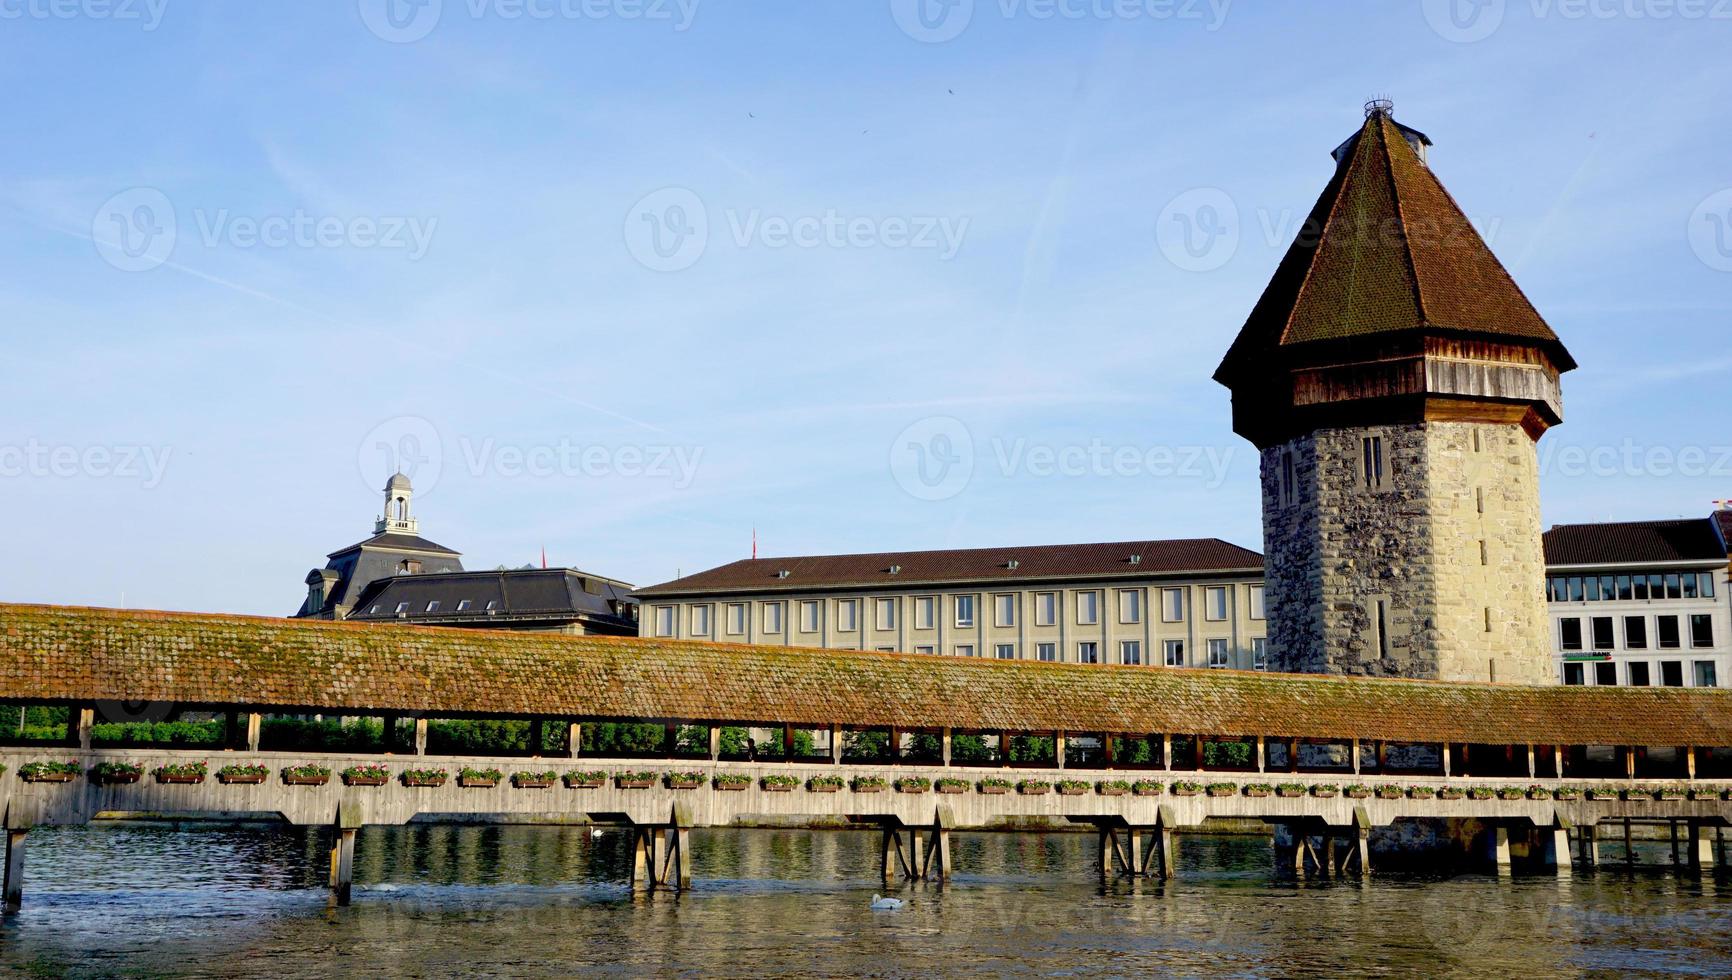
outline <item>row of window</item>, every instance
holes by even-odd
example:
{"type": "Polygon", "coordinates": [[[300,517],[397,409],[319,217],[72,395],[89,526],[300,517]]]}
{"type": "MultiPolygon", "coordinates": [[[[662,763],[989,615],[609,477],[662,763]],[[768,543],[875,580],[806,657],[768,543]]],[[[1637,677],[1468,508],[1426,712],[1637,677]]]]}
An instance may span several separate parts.
{"type": "MultiPolygon", "coordinates": [[[[990,596],[992,624],[999,629],[1018,626],[1021,593],[1004,593],[990,596]]],[[[1145,592],[1140,589],[1114,590],[1119,624],[1143,623],[1145,592]]],[[[835,631],[854,632],[860,628],[861,602],[858,598],[829,599],[835,631]]],[[[1204,589],[1204,620],[1224,623],[1231,615],[1230,587],[1221,586],[1204,589]]],[[[1084,591],[1075,593],[1075,620],[1078,626],[1099,625],[1104,592],[1084,591]]],[[[889,597],[870,600],[875,628],[880,631],[897,630],[903,600],[889,597]]],[[[938,621],[940,596],[917,596],[912,599],[913,630],[935,630],[938,621]]],[[[977,623],[977,595],[950,595],[950,621],[959,629],[973,629],[977,623]]],[[[1059,592],[1036,592],[1033,597],[1033,619],[1036,626],[1056,626],[1061,601],[1059,592]]],[[[1186,588],[1160,589],[1162,622],[1183,623],[1186,616],[1186,588]]],[[[818,633],[822,628],[823,600],[802,600],[797,603],[797,629],[803,633],[818,633]]],[[[744,636],[748,628],[749,603],[737,602],[725,604],[725,635],[744,636]]],[[[780,635],[784,629],[785,602],[761,602],[761,632],[768,635],[780,635]]],[[[695,604],[689,607],[689,636],[712,636],[713,605],[695,604]]],[[[657,606],[653,625],[657,637],[676,636],[677,606],[657,606]]],[[[1264,587],[1251,586],[1250,619],[1264,620],[1264,587]]]]}
{"type": "Polygon", "coordinates": [[[1707,599],[1716,597],[1716,573],[1676,572],[1641,575],[1561,576],[1548,577],[1548,599],[1553,602],[1576,602],[1707,599]]]}
{"type": "MultiPolygon", "coordinates": [[[[474,605],[472,600],[465,599],[459,600],[454,609],[458,612],[471,611],[474,605]]],[[[432,613],[440,611],[442,607],[442,600],[430,600],[425,606],[423,612],[432,613]]],[[[406,601],[401,601],[395,606],[394,613],[400,615],[407,613],[413,603],[406,601]]],[[[495,611],[498,607],[498,602],[494,600],[488,600],[483,608],[487,611],[495,611]]],[[[376,615],[381,612],[382,604],[374,604],[369,611],[369,615],[376,615]]]]}
{"type": "MultiPolygon", "coordinates": [[[[1202,663],[1193,665],[1188,658],[1186,641],[1180,640],[1165,641],[1163,649],[1163,664],[1169,667],[1201,666],[1213,669],[1227,669],[1233,666],[1229,641],[1222,639],[1206,640],[1206,660],[1202,663]]],[[[1119,642],[1117,664],[1129,666],[1145,665],[1142,641],[1128,640],[1119,642]]],[[[1085,640],[1076,644],[1074,662],[1085,664],[1105,663],[1100,643],[1085,640]]],[[[1039,642],[1034,645],[1034,659],[1041,662],[1057,662],[1059,658],[1059,645],[1053,642],[1039,642]]],[[[1252,668],[1259,671],[1267,669],[1266,639],[1252,639],[1252,668]]],[[[1019,660],[1019,648],[1015,643],[993,644],[993,656],[1002,660],[1019,660]]],[[[957,657],[975,657],[981,653],[974,644],[958,644],[951,649],[957,657]]],[[[937,655],[937,647],[930,645],[921,645],[914,648],[916,654],[937,655]]],[[[894,652],[894,648],[880,647],[879,652],[894,652]]]]}
{"type": "MultiPolygon", "coordinates": [[[[1610,660],[1590,664],[1578,663],[1564,663],[1564,684],[1572,686],[1583,686],[1590,675],[1595,686],[1618,686],[1618,664],[1610,660]]],[[[1625,664],[1625,685],[1639,687],[1653,686],[1654,681],[1652,665],[1645,661],[1630,661],[1625,664]]],[[[1660,687],[1684,687],[1683,663],[1679,661],[1662,661],[1658,663],[1660,687]]],[[[1694,661],[1693,665],[1694,687],[1717,688],[1717,665],[1711,661],[1694,661]]]]}
{"type": "MultiPolygon", "coordinates": [[[[1623,642],[1621,648],[1617,641],[1618,617],[1598,616],[1585,621],[1577,616],[1559,619],[1560,646],[1563,651],[1584,651],[1590,639],[1593,651],[1632,650],[1650,649],[1649,618],[1644,616],[1622,616],[1623,642]]],[[[1654,616],[1654,639],[1656,649],[1681,649],[1683,645],[1681,616],[1654,616]]],[[[1689,617],[1690,644],[1693,649],[1707,649],[1715,646],[1715,633],[1712,615],[1693,615],[1689,617]]]]}

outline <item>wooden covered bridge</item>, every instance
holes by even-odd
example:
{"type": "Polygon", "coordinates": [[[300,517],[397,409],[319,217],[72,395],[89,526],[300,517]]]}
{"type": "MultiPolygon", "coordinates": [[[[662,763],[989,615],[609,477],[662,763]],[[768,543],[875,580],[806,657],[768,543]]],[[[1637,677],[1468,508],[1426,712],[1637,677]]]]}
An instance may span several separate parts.
{"type": "Polygon", "coordinates": [[[1543,688],[998,661],[663,641],[404,628],[208,615],[0,605],[0,702],[67,707],[71,720],[61,743],[0,746],[0,803],[7,829],[5,904],[21,901],[26,833],[32,827],[142,814],[272,815],[295,824],[332,826],[332,892],[347,902],[357,828],[441,817],[508,816],[520,822],[584,820],[632,828],[635,886],[682,888],[692,876],[686,840],[694,828],[772,824],[879,827],[884,877],[947,878],[950,831],[1089,825],[1098,831],[1102,874],[1171,875],[1175,833],[1223,817],[1274,825],[1279,862],[1299,873],[1370,873],[1370,832],[1410,819],[1470,828],[1488,860],[1505,869],[1520,856],[1563,873],[1598,860],[1600,832],[1647,822],[1670,826],[1679,863],[1707,870],[1723,859],[1722,830],[1732,816],[1732,693],[1693,689],[1543,688]],[[265,716],[384,718],[387,743],[370,752],[277,751],[259,740],[265,716]],[[92,726],[102,717],[166,718],[191,712],[227,719],[225,746],[195,749],[96,744],[92,726]],[[516,755],[428,756],[428,723],[442,718],[528,721],[531,750],[516,755]],[[604,757],[582,752],[584,726],[663,728],[657,751],[604,757]],[[751,731],[760,750],[726,752],[726,729],[751,731]]]}

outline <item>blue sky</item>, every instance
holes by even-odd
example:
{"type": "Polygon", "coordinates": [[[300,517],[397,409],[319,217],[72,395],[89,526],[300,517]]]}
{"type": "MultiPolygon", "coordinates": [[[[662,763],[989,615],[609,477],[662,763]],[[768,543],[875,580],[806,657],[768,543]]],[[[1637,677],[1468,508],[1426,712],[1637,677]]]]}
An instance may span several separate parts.
{"type": "Polygon", "coordinates": [[[1,498],[6,510],[0,600],[289,613],[323,554],[368,535],[391,462],[412,468],[424,532],[483,568],[548,559],[645,584],[746,556],[756,526],[763,555],[1201,536],[1259,546],[1255,452],[1229,430],[1228,397],[1209,379],[1373,94],[1395,99],[1398,119],[1432,134],[1434,167],[1584,367],[1566,379],[1568,422],[1543,442],[1547,523],[1703,514],[1732,488],[1724,389],[1732,374],[1732,134],[1724,94],[1732,89],[1732,3],[1487,0],[1311,4],[985,0],[917,11],[901,0],[803,2],[464,0],[386,11],[383,0],[225,4],[169,0],[0,0],[0,79],[12,97],[0,122],[1,498]]]}

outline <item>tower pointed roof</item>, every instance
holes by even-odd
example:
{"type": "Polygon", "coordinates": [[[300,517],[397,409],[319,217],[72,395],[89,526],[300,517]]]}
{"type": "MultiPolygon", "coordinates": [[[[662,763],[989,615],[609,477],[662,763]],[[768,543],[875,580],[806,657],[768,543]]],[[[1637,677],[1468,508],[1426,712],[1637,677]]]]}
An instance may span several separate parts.
{"type": "Polygon", "coordinates": [[[1298,347],[1395,339],[1403,335],[1437,334],[1478,338],[1541,347],[1559,372],[1575,368],[1574,360],[1416,150],[1414,143],[1430,141],[1392,119],[1388,103],[1373,103],[1361,130],[1336,151],[1338,167],[1215,376],[1218,382],[1232,387],[1269,373],[1273,356],[1298,347]]]}

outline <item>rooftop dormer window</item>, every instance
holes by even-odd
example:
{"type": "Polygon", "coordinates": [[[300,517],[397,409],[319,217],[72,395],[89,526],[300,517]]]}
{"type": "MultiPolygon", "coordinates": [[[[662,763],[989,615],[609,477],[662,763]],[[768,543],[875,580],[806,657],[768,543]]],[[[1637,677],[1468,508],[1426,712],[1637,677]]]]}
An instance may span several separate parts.
{"type": "Polygon", "coordinates": [[[467,599],[460,600],[456,608],[456,611],[466,611],[470,609],[472,605],[472,601],[467,599]]]}
{"type": "Polygon", "coordinates": [[[442,603],[438,600],[432,600],[427,603],[425,611],[430,613],[439,611],[442,603]]]}

